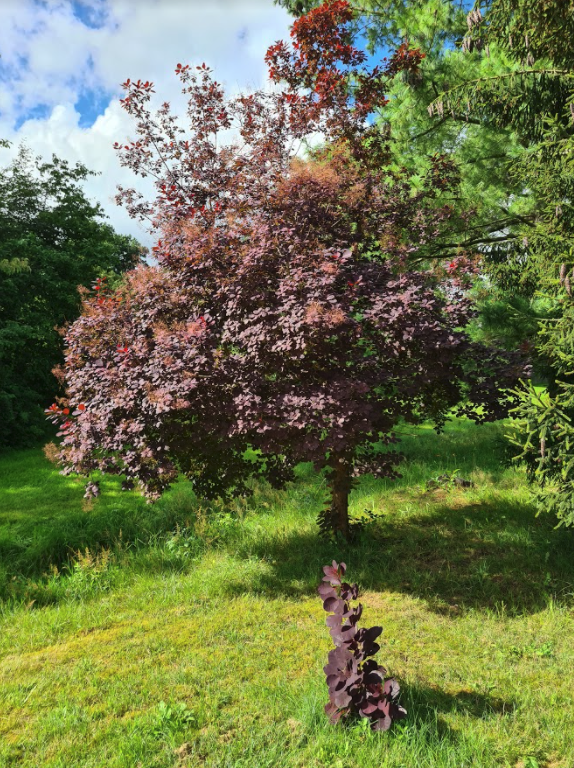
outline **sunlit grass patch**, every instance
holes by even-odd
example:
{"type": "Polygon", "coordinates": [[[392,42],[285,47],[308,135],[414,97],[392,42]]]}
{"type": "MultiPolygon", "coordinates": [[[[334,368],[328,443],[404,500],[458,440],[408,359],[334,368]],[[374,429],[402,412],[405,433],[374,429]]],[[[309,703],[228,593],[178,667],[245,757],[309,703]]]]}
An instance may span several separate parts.
{"type": "Polygon", "coordinates": [[[81,484],[59,475],[38,451],[7,455],[0,459],[0,561],[2,608],[0,623],[0,766],[88,768],[168,766],[337,768],[425,766],[429,768],[515,768],[521,764],[567,768],[574,764],[574,705],[571,694],[574,573],[572,532],[554,529],[551,520],[534,517],[522,473],[504,466],[500,425],[477,428],[465,421],[451,423],[442,437],[429,430],[405,428],[401,448],[408,456],[401,479],[393,483],[364,478],[352,497],[352,514],[359,518],[367,508],[374,518],[352,546],[320,541],[315,518],[325,499],[325,481],[306,464],[297,469],[297,481],[284,494],[261,485],[252,498],[228,505],[199,503],[186,483],[179,484],[157,505],[148,505],[132,493],[122,495],[113,480],[104,482],[102,497],[86,510],[81,484]],[[330,727],[322,711],[327,695],[322,670],[331,643],[315,591],[322,565],[334,558],[347,561],[350,576],[361,584],[366,625],[384,625],[380,662],[401,682],[408,719],[387,734],[373,734],[358,725],[343,730],[330,727]],[[456,470],[474,483],[469,489],[449,484],[429,490],[427,481],[456,470]]]}

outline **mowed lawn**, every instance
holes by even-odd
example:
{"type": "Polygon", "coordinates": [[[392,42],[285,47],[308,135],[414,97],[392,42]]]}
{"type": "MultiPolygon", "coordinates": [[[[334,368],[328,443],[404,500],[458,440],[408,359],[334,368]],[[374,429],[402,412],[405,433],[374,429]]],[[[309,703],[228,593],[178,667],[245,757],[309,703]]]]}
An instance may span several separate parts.
{"type": "Polygon", "coordinates": [[[439,437],[428,428],[403,428],[404,477],[394,483],[363,478],[351,501],[355,516],[369,510],[375,516],[354,545],[328,544],[319,539],[315,519],[325,500],[325,481],[306,465],[299,468],[297,481],[283,494],[258,485],[252,498],[228,505],[200,503],[184,481],[153,506],[132,493],[120,494],[117,481],[103,481],[101,499],[86,503],[80,481],[61,476],[40,449],[0,455],[0,765],[36,768],[143,768],[176,766],[340,768],[493,768],[573,768],[574,756],[574,531],[554,528],[554,520],[534,515],[523,473],[504,465],[503,425],[477,426],[459,419],[439,437]],[[400,681],[408,718],[385,734],[372,734],[361,721],[346,728],[329,726],[322,710],[328,696],[322,670],[331,643],[317,590],[322,566],[334,558],[348,563],[348,578],[361,584],[364,625],[383,625],[379,661],[400,681]],[[429,491],[426,482],[456,470],[475,484],[469,489],[439,482],[429,491]]]}

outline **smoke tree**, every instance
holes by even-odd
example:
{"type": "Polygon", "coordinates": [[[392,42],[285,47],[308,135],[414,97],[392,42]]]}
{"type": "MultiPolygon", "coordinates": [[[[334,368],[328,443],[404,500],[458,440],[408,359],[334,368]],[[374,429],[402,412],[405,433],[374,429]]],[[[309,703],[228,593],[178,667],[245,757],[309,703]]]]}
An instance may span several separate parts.
{"type": "Polygon", "coordinates": [[[406,709],[398,703],[400,687],[395,678],[385,677],[387,670],[373,658],[381,648],[376,641],[383,631],[381,626],[366,628],[358,626],[362,613],[362,603],[352,607],[351,603],[359,597],[358,585],[345,582],[346,564],[333,561],[331,565],[323,566],[324,577],[317,591],[323,602],[323,608],[330,615],[325,619],[335,646],[329,653],[328,662],[324,667],[329,694],[329,703],[325,705],[325,711],[332,723],[343,722],[353,715],[367,718],[373,731],[387,731],[394,721],[406,717],[406,709]]]}
{"type": "MultiPolygon", "coordinates": [[[[125,166],[156,179],[157,198],[151,203],[131,189],[119,188],[118,199],[134,217],[148,218],[158,232],[157,266],[134,269],[114,293],[99,287],[67,334],[66,380],[69,400],[51,408],[52,419],[62,419],[64,469],[88,475],[97,470],[136,480],[150,499],[156,498],[183,472],[200,496],[211,497],[248,493],[250,477],[261,477],[280,488],[292,477],[295,464],[307,460],[326,473],[331,499],[319,519],[322,530],[350,536],[348,501],[355,477],[365,472],[394,477],[400,455],[380,447],[397,442],[393,432],[400,418],[415,422],[431,417],[440,428],[452,407],[467,398],[466,412],[478,421],[499,418],[507,412],[499,390],[512,383],[521,368],[518,362],[470,341],[463,330],[472,310],[464,297],[463,256],[450,262],[446,288],[439,290],[436,273],[411,269],[452,213],[432,204],[437,191],[449,183],[449,164],[437,158],[422,190],[416,196],[386,162],[387,150],[381,134],[366,120],[375,107],[383,106],[385,80],[401,67],[413,68],[421,56],[403,45],[383,70],[364,70],[365,55],[352,45],[349,29],[353,14],[346,0],[331,0],[294,23],[292,46],[277,42],[265,56],[276,89],[228,99],[207,67],[176,66],[188,99],[188,130],[181,129],[166,102],[153,118],[148,108],[152,83],[126,81],[123,106],[137,121],[138,141],[116,145],[125,166]],[[326,143],[303,160],[294,156],[294,146],[319,132],[326,143]],[[233,130],[236,141],[224,141],[233,130]]],[[[87,493],[98,493],[93,480],[87,493]]]]}

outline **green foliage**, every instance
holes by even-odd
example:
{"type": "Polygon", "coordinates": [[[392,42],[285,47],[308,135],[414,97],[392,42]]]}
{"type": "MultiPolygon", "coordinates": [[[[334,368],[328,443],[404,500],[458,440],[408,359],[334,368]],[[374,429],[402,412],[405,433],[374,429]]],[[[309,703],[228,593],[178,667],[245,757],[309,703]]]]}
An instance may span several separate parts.
{"type": "Polygon", "coordinates": [[[14,258],[10,260],[4,258],[0,263],[0,272],[4,272],[6,274],[14,274],[21,271],[29,271],[30,269],[28,261],[25,259],[14,258]]]}
{"type": "Polygon", "coordinates": [[[540,294],[530,298],[504,290],[491,284],[487,287],[477,291],[476,296],[479,312],[473,324],[473,337],[487,344],[510,350],[520,349],[531,358],[532,366],[532,380],[534,384],[548,387],[550,392],[555,392],[556,385],[555,380],[556,372],[548,358],[539,345],[534,343],[541,325],[545,321],[560,318],[561,306],[550,296],[540,294]]]}
{"type": "Polygon", "coordinates": [[[572,3],[561,0],[526,0],[492,0],[483,4],[484,19],[477,9],[468,16],[469,31],[464,39],[465,55],[483,62],[494,56],[504,62],[504,67],[488,72],[478,68],[473,76],[461,82],[448,83],[430,106],[430,111],[439,122],[454,114],[476,121],[490,129],[510,133],[517,138],[516,151],[512,160],[505,168],[507,193],[514,196],[517,188],[527,201],[502,234],[500,243],[487,254],[486,260],[492,276],[500,287],[531,297],[539,288],[555,288],[559,265],[570,257],[574,221],[571,202],[574,189],[572,167],[574,105],[574,60],[564,41],[573,31],[572,3]]]}
{"type": "Polygon", "coordinates": [[[54,156],[49,164],[32,157],[28,149],[21,147],[17,156],[9,166],[0,170],[0,407],[2,414],[0,425],[0,447],[29,444],[46,432],[43,410],[58,395],[58,384],[50,370],[62,361],[62,341],[57,329],[75,319],[79,313],[80,297],[77,286],[87,286],[100,274],[119,274],[141,260],[142,250],[133,237],[117,235],[110,225],[100,222],[103,212],[99,205],[90,203],[81,189],[81,184],[92,173],[79,163],[74,167],[54,156]]]}
{"type": "MultiPolygon", "coordinates": [[[[436,203],[452,205],[458,214],[472,212],[472,217],[455,218],[460,225],[450,227],[447,236],[435,239],[430,254],[435,257],[449,256],[462,248],[496,252],[517,238],[511,228],[523,219],[533,217],[534,202],[517,178],[509,178],[509,167],[522,150],[519,136],[511,127],[493,124],[479,116],[469,114],[465,102],[456,109],[429,112],[429,106],[441,93],[465,86],[469,81],[502,75],[517,69],[517,65],[500,46],[491,45],[488,50],[463,51],[463,41],[468,31],[465,4],[455,0],[355,0],[352,5],[356,12],[356,32],[365,38],[371,53],[385,56],[405,40],[425,54],[417,77],[402,72],[396,75],[388,91],[389,101],[377,121],[381,132],[390,138],[393,169],[403,168],[408,171],[413,189],[420,189],[435,157],[444,155],[456,164],[460,175],[460,186],[455,190],[448,190],[436,203]]],[[[296,3],[280,1],[292,12],[320,3],[296,3]]]]}
{"type": "Polygon", "coordinates": [[[152,728],[152,733],[157,737],[169,737],[173,734],[183,730],[189,726],[193,726],[197,724],[197,719],[193,712],[189,710],[185,702],[179,702],[171,704],[161,701],[157,708],[157,717],[156,722],[152,728]]]}
{"type": "Polygon", "coordinates": [[[394,23],[398,30],[426,53],[418,81],[397,77],[389,94],[389,106],[381,120],[381,127],[390,134],[395,164],[408,168],[413,186],[417,189],[434,155],[444,155],[457,166],[460,176],[459,188],[443,196],[443,200],[462,214],[472,211],[472,218],[462,217],[460,227],[451,228],[447,235],[434,243],[434,256],[448,255],[462,249],[477,249],[484,253],[497,252],[515,239],[512,227],[521,220],[532,215],[533,203],[518,180],[509,177],[508,169],[521,150],[518,137],[509,127],[491,124],[458,105],[452,109],[429,110],[429,106],[441,92],[463,86],[470,80],[495,76],[515,67],[503,50],[491,45],[487,55],[478,51],[463,51],[462,46],[467,24],[462,5],[457,2],[438,3],[433,0],[425,2],[409,2],[396,12],[401,24],[394,23]]]}
{"type": "Polygon", "coordinates": [[[574,67],[574,52],[567,42],[574,34],[574,2],[570,0],[488,0],[482,3],[488,10],[488,20],[490,28],[497,38],[505,42],[512,51],[515,58],[524,61],[530,57],[535,60],[547,57],[558,66],[570,70],[574,67]]]}
{"type": "Polygon", "coordinates": [[[564,41],[574,32],[574,4],[569,0],[490,0],[485,6],[484,20],[476,9],[469,17],[469,31],[464,48],[483,50],[490,45],[503,50],[513,64],[508,72],[478,78],[447,90],[430,107],[441,115],[458,110],[496,127],[515,132],[522,148],[509,169],[510,178],[522,186],[534,204],[534,216],[525,216],[513,226],[513,242],[508,241],[503,249],[489,255],[491,277],[502,288],[546,303],[547,317],[538,319],[538,333],[534,340],[534,355],[545,374],[549,391],[541,396],[532,385],[524,386],[517,414],[519,421],[513,438],[521,449],[520,458],[526,462],[530,479],[537,485],[536,498],[540,509],[554,514],[562,525],[574,525],[574,456],[572,419],[574,415],[574,347],[571,273],[574,257],[574,56],[564,41]]]}
{"type": "Polygon", "coordinates": [[[525,385],[520,392],[521,402],[516,413],[518,420],[513,441],[523,449],[520,457],[527,465],[530,480],[537,483],[536,498],[540,510],[554,514],[562,525],[574,526],[574,303],[566,295],[564,311],[558,319],[544,323],[540,333],[542,350],[552,362],[557,374],[556,391],[553,396],[547,393],[538,393],[531,384],[525,385]]]}

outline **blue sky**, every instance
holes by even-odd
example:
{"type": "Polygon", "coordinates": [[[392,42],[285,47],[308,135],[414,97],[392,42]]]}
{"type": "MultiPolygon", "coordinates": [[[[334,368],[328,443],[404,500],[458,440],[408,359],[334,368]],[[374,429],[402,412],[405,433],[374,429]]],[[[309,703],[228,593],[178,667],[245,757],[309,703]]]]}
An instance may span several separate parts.
{"type": "Polygon", "coordinates": [[[266,71],[263,59],[267,47],[278,39],[287,38],[291,18],[270,0],[0,0],[0,136],[13,142],[11,149],[0,149],[0,165],[7,166],[23,139],[35,154],[49,160],[53,153],[74,163],[78,161],[102,175],[89,179],[84,188],[89,197],[101,203],[116,231],[133,235],[148,247],[154,243],[146,230],[113,203],[116,184],[135,187],[149,195],[152,187],[119,165],[112,143],[135,137],[134,124],[118,103],[123,94],[120,84],[127,78],[149,80],[155,83],[156,95],[152,107],[169,100],[175,114],[182,114],[185,105],[174,69],[178,62],[196,64],[206,61],[231,93],[264,87],[266,71]]]}

